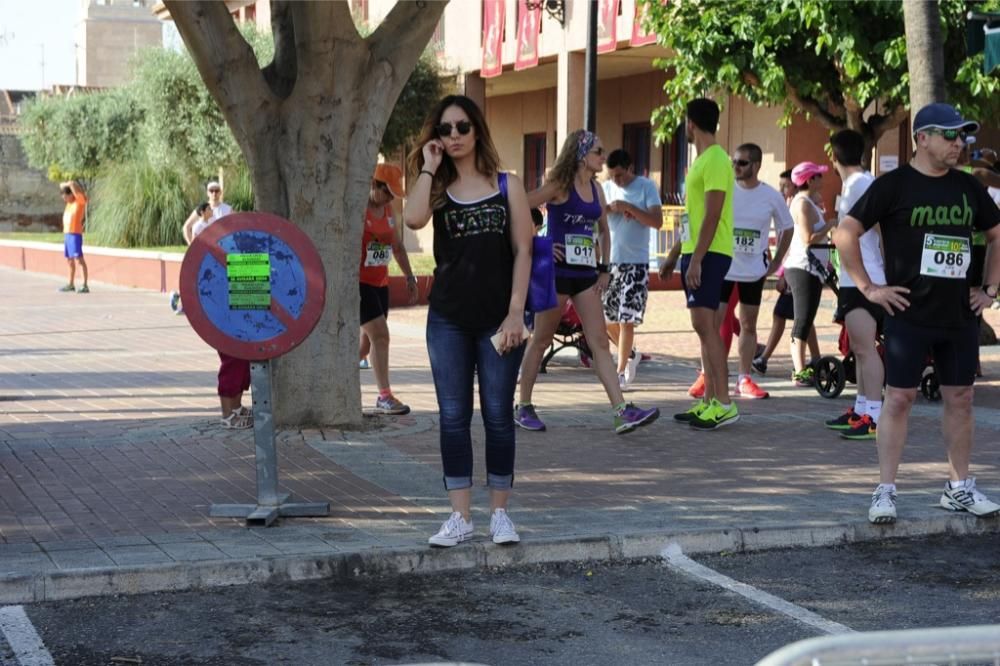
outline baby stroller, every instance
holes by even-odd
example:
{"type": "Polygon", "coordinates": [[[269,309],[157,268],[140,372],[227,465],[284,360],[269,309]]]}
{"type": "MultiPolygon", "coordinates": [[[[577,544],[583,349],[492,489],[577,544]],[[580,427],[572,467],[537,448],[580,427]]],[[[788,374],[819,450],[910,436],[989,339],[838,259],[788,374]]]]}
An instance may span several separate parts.
{"type": "Polygon", "coordinates": [[[552,345],[543,358],[540,366],[539,373],[547,373],[547,363],[560,351],[567,348],[576,349],[581,356],[592,357],[591,351],[584,336],[582,322],[571,301],[567,300],[557,329],[553,337],[552,345]]]}
{"type": "MultiPolygon", "coordinates": [[[[855,357],[850,348],[850,340],[844,322],[839,322],[842,326],[838,342],[838,348],[842,358],[830,355],[822,356],[814,362],[814,386],[821,397],[832,399],[838,397],[844,389],[847,382],[857,383],[857,366],[855,357]]],[[[940,385],[935,372],[932,360],[929,356],[926,360],[920,384],[920,393],[929,401],[941,400],[940,385]]],[[[839,286],[836,273],[812,254],[807,252],[810,264],[819,274],[824,283],[831,288],[835,295],[839,295],[839,286]]],[[[880,359],[884,359],[884,341],[880,329],[876,337],[876,347],[880,359]]],[[[829,244],[810,245],[810,248],[827,249],[835,247],[829,244]]]]}

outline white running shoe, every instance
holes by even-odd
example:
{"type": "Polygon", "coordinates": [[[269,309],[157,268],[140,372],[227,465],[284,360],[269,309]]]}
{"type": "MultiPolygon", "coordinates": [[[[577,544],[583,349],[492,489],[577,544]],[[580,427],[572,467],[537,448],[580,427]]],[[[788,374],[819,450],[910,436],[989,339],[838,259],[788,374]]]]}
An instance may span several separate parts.
{"type": "Polygon", "coordinates": [[[975,488],[975,477],[970,477],[962,488],[952,489],[950,484],[946,484],[944,492],[940,499],[940,505],[944,508],[951,511],[966,511],[978,517],[987,517],[992,516],[1000,512],[1000,505],[990,500],[982,493],[975,488]]]}
{"type": "Polygon", "coordinates": [[[896,492],[888,487],[880,484],[875,490],[872,496],[872,500],[869,512],[869,521],[874,524],[887,524],[896,522],[896,492]]]}
{"type": "Polygon", "coordinates": [[[451,547],[457,545],[463,541],[471,539],[473,535],[473,525],[471,521],[466,521],[462,516],[460,512],[453,512],[449,518],[443,524],[438,533],[429,538],[429,544],[433,546],[444,547],[451,547]]]}
{"type": "Polygon", "coordinates": [[[639,353],[633,351],[632,355],[629,358],[624,373],[626,383],[628,387],[631,387],[637,375],[637,371],[640,361],[639,353]]]}
{"type": "Polygon", "coordinates": [[[490,524],[490,534],[494,543],[502,545],[517,544],[520,540],[519,536],[516,531],[513,523],[507,514],[506,510],[498,508],[493,513],[490,524]]]}

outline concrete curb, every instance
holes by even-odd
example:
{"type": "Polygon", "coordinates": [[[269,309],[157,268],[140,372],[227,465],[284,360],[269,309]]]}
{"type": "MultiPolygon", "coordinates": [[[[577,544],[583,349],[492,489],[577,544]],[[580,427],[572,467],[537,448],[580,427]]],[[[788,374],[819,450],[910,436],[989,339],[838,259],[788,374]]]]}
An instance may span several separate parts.
{"type": "Polygon", "coordinates": [[[883,526],[860,523],[825,525],[803,525],[651,532],[530,540],[512,548],[496,546],[483,539],[454,548],[441,550],[422,547],[402,549],[371,549],[359,552],[313,555],[296,555],[238,560],[211,560],[163,565],[75,569],[35,574],[13,574],[0,577],[0,603],[7,605],[87,597],[201,589],[255,583],[275,583],[296,581],[418,574],[562,562],[619,562],[633,559],[658,558],[668,543],[678,543],[686,554],[756,551],[790,547],[812,547],[947,534],[954,535],[1000,533],[1000,522],[963,515],[944,515],[883,526]]]}

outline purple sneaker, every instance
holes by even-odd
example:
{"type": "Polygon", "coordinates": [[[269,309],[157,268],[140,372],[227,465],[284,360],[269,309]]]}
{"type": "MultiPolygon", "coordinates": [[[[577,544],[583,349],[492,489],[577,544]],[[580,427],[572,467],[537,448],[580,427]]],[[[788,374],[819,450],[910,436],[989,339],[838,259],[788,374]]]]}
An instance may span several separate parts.
{"type": "Polygon", "coordinates": [[[615,414],[614,421],[615,430],[617,434],[623,434],[631,431],[641,426],[651,423],[657,419],[659,415],[659,408],[643,409],[638,407],[632,403],[627,403],[621,411],[615,414]]]}
{"type": "Polygon", "coordinates": [[[525,430],[534,431],[542,431],[546,430],[546,426],[538,417],[532,404],[522,404],[516,406],[514,412],[514,420],[517,425],[525,430]]]}

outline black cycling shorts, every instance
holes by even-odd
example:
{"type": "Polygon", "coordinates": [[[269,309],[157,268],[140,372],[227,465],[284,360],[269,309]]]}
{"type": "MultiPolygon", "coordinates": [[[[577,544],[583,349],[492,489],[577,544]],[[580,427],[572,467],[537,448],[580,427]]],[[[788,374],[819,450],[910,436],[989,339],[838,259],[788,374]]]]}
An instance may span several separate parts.
{"type": "Polygon", "coordinates": [[[734,288],[738,290],[740,304],[751,306],[760,306],[765,280],[763,277],[758,280],[753,282],[737,282],[727,280],[723,282],[720,303],[728,303],[734,288]]]}
{"type": "Polygon", "coordinates": [[[927,327],[889,316],[885,318],[885,361],[887,385],[897,388],[918,388],[925,366],[932,359],[937,380],[941,386],[971,386],[974,381],[978,355],[978,322],[973,319],[963,323],[960,327],[927,327]]]}

